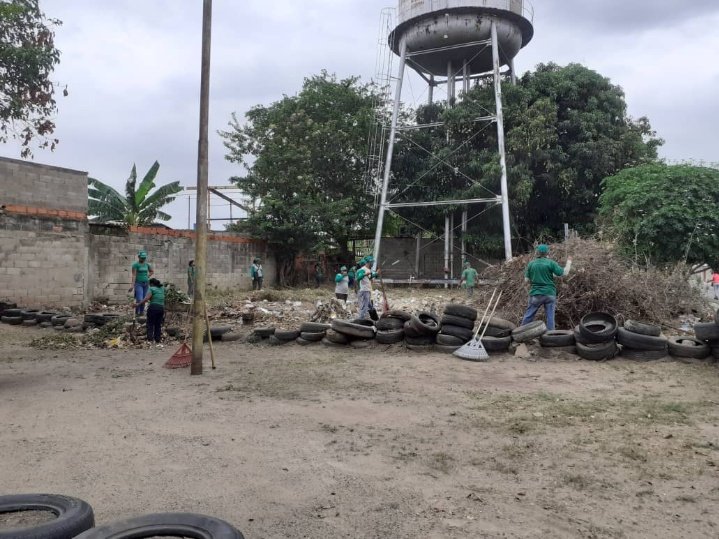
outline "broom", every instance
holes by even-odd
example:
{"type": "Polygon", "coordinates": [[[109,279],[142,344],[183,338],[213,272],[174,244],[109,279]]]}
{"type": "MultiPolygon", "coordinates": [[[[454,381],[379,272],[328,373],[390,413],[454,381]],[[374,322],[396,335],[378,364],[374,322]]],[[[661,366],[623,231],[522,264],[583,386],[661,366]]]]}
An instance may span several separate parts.
{"type": "MultiPolygon", "coordinates": [[[[187,336],[189,332],[189,310],[185,317],[185,330],[183,333],[184,340],[181,346],[164,365],[165,368],[172,369],[185,368],[190,366],[192,361],[192,350],[187,344],[187,336]]],[[[192,310],[194,303],[189,307],[192,310]]]]}
{"type": "Polygon", "coordinates": [[[501,290],[493,306],[492,305],[496,292],[495,288],[482,317],[476,332],[472,340],[464,345],[453,353],[456,357],[471,361],[485,361],[490,358],[487,352],[483,345],[482,341],[487,330],[487,324],[494,314],[502,296],[501,290]],[[487,316],[491,306],[492,308],[491,313],[487,316]],[[483,329],[482,334],[480,337],[479,332],[483,329]]]}

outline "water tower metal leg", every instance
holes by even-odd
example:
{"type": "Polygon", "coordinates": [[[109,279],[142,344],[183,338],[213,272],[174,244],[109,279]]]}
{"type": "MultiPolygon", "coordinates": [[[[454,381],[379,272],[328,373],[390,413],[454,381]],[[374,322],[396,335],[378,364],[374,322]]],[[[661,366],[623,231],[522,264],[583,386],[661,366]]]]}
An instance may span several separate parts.
{"type": "MultiPolygon", "coordinates": [[[[445,214],[445,233],[444,237],[445,241],[444,260],[444,277],[447,281],[449,277],[450,253],[450,219],[449,214],[445,214]]],[[[445,284],[445,288],[449,288],[447,284],[445,284]]]]}
{"type": "Polygon", "coordinates": [[[407,48],[406,41],[402,39],[400,45],[400,61],[391,124],[390,134],[387,148],[387,152],[379,210],[374,246],[374,261],[373,268],[376,269],[379,258],[384,219],[387,202],[387,194],[396,135],[399,112],[401,104],[401,96],[406,62],[407,48]]]}
{"type": "Polygon", "coordinates": [[[512,250],[510,220],[507,171],[505,149],[505,138],[503,116],[502,94],[499,56],[498,37],[496,23],[492,22],[491,29],[493,62],[494,64],[494,80],[496,107],[496,115],[498,139],[498,148],[500,156],[501,176],[501,190],[503,225],[504,235],[505,257],[507,262],[512,261],[512,250]]]}
{"type": "Polygon", "coordinates": [[[468,219],[468,212],[466,208],[462,211],[462,235],[461,250],[461,254],[462,264],[466,261],[467,257],[466,248],[466,238],[468,219]]]}
{"type": "Polygon", "coordinates": [[[434,86],[436,85],[434,75],[430,75],[430,79],[428,91],[428,104],[430,107],[433,103],[434,86]]]}
{"type": "Polygon", "coordinates": [[[512,59],[514,58],[510,59],[508,63],[510,71],[510,76],[511,84],[516,87],[517,81],[517,76],[516,78],[514,59],[512,59]]]}
{"type": "Polygon", "coordinates": [[[449,60],[447,70],[447,101],[449,107],[453,107],[455,100],[455,78],[454,74],[453,65],[449,60]]]}
{"type": "Polygon", "coordinates": [[[454,213],[451,214],[450,229],[450,275],[451,279],[454,279],[455,275],[454,261],[455,253],[454,243],[455,234],[454,217],[454,213]]]}
{"type": "Polygon", "coordinates": [[[465,95],[469,92],[471,83],[470,76],[468,61],[464,59],[463,72],[463,94],[465,95]]]}

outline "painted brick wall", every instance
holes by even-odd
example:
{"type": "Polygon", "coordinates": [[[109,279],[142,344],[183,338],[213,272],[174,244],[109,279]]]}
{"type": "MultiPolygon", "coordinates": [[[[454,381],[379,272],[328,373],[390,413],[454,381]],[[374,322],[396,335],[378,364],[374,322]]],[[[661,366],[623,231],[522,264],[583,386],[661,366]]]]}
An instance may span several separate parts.
{"type": "Polygon", "coordinates": [[[0,157],[0,206],[13,205],[87,213],[87,173],[63,168],[38,164],[30,162],[0,157]]]}

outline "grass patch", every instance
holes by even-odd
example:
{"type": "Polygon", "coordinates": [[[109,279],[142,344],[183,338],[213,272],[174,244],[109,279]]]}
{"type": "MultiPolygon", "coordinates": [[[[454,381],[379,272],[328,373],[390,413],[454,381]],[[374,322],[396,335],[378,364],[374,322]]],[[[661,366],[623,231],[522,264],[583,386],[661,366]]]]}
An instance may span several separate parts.
{"type": "Polygon", "coordinates": [[[74,350],[82,347],[81,340],[72,334],[54,334],[33,339],[30,344],[31,347],[42,350],[74,350]]]}

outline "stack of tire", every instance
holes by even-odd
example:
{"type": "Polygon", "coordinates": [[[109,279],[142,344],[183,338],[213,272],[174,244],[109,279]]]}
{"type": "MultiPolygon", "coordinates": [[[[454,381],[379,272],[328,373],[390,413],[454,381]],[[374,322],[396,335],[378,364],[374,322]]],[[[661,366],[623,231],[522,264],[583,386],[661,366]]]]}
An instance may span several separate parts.
{"type": "MultiPolygon", "coordinates": [[[[691,357],[699,359],[704,359],[710,355],[716,360],[719,360],[719,310],[716,314],[715,322],[703,323],[697,323],[694,327],[695,336],[696,338],[692,340],[694,345],[699,348],[694,356],[674,356],[677,357],[691,357]]],[[[682,343],[676,343],[674,339],[670,340],[670,345],[673,351],[672,356],[677,350],[677,344],[682,344],[682,351],[690,351],[690,349],[684,347],[693,345],[687,338],[683,338],[682,343]]]]}
{"type": "MultiPolygon", "coordinates": [[[[485,349],[489,353],[504,353],[508,351],[513,339],[513,335],[516,331],[520,342],[527,342],[523,340],[528,336],[527,341],[537,337],[532,335],[533,327],[518,328],[514,323],[497,317],[492,317],[483,326],[479,328],[479,334],[485,333],[482,339],[482,343],[485,349]]],[[[546,330],[545,326],[542,331],[546,330]]]]}
{"type": "Polygon", "coordinates": [[[428,312],[421,312],[411,316],[410,320],[404,323],[404,335],[406,348],[416,352],[429,352],[433,350],[437,342],[437,337],[441,327],[441,322],[438,316],[428,312]]]}
{"type": "Polygon", "coordinates": [[[247,342],[251,344],[255,344],[269,341],[270,338],[274,335],[275,331],[275,327],[261,327],[255,329],[252,334],[248,337],[247,342]]]}
{"type": "Polygon", "coordinates": [[[441,319],[441,327],[436,337],[436,343],[435,348],[437,351],[451,354],[463,345],[471,340],[474,335],[474,328],[478,315],[477,311],[472,307],[456,304],[447,304],[441,319]]]}
{"type": "Polygon", "coordinates": [[[544,333],[540,338],[540,345],[554,352],[563,352],[573,354],[577,353],[575,332],[571,330],[551,330],[544,333]]]}
{"type": "Polygon", "coordinates": [[[336,319],[331,322],[331,328],[327,331],[325,336],[322,340],[323,344],[330,346],[336,346],[343,347],[348,345],[354,348],[369,348],[374,342],[376,329],[373,321],[357,319],[351,320],[344,320],[336,319]]]}
{"type": "Polygon", "coordinates": [[[307,322],[300,325],[300,333],[295,342],[300,345],[305,346],[321,342],[326,336],[327,331],[331,328],[330,324],[307,322]]]}
{"type": "Polygon", "coordinates": [[[651,361],[665,358],[669,352],[668,339],[661,335],[661,327],[641,322],[631,320],[627,320],[623,327],[619,328],[617,334],[617,341],[621,346],[621,357],[637,361],[651,361]]]}
{"type": "Polygon", "coordinates": [[[6,307],[0,316],[0,321],[10,325],[21,325],[27,327],[33,327],[38,326],[43,327],[52,327],[51,320],[57,313],[30,309],[28,310],[19,309],[16,307],[6,307]]]}
{"type": "Polygon", "coordinates": [[[594,361],[601,361],[613,359],[617,355],[619,350],[616,341],[616,337],[619,329],[619,325],[616,319],[613,315],[607,313],[595,312],[584,316],[574,331],[575,340],[577,353],[582,359],[594,361]]]}
{"type": "Polygon", "coordinates": [[[375,338],[378,344],[389,345],[401,343],[405,338],[405,324],[411,320],[411,314],[404,311],[395,310],[391,310],[377,321],[375,325],[377,330],[375,338]]]}

